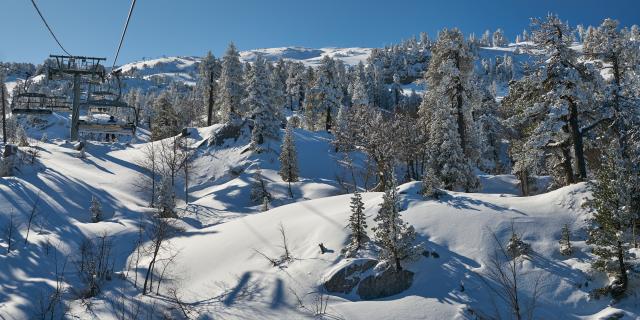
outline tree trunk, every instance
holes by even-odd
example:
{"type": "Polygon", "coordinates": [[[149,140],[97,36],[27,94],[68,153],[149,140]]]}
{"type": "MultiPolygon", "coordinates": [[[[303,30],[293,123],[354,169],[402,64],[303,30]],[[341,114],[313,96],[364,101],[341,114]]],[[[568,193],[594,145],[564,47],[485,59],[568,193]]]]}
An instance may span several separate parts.
{"type": "Polygon", "coordinates": [[[145,280],[143,286],[143,295],[146,295],[148,286],[149,278],[153,269],[156,259],[158,253],[160,248],[161,243],[157,243],[155,247],[153,256],[151,262],[150,262],[145,276],[145,280]]]}
{"type": "Polygon", "coordinates": [[[574,153],[576,159],[576,163],[578,171],[578,181],[584,181],[587,179],[586,166],[584,155],[583,136],[581,131],[579,127],[577,105],[572,99],[568,99],[569,103],[569,126],[571,134],[571,138],[573,143],[574,153]]]}
{"type": "Polygon", "coordinates": [[[529,177],[528,172],[527,170],[523,170],[519,172],[520,187],[521,191],[521,192],[523,196],[529,196],[530,194],[528,179],[529,177]]]}
{"type": "Polygon", "coordinates": [[[565,173],[566,182],[567,184],[571,184],[575,183],[575,179],[573,171],[571,155],[571,153],[568,147],[566,146],[562,146],[561,149],[562,155],[563,157],[562,162],[562,166],[565,173]]]}
{"type": "Polygon", "coordinates": [[[326,111],[326,119],[325,128],[328,133],[331,129],[331,107],[328,107],[326,111]]]}
{"type": "MultiPolygon", "coordinates": [[[[460,137],[460,143],[463,151],[467,156],[467,146],[466,131],[464,119],[463,106],[463,94],[464,88],[459,77],[458,78],[458,82],[456,86],[456,95],[455,93],[456,104],[458,132],[460,137]]],[[[460,58],[456,52],[455,58],[456,64],[456,68],[460,69],[460,58]]]]}
{"type": "Polygon", "coordinates": [[[620,280],[622,281],[622,287],[624,291],[626,291],[628,284],[628,277],[626,271],[626,267],[624,261],[624,250],[622,242],[618,241],[617,244],[617,255],[619,271],[620,280]]]}
{"type": "Polygon", "coordinates": [[[213,118],[212,120],[213,114],[213,92],[214,76],[212,70],[210,71],[209,86],[208,106],[208,110],[207,125],[210,126],[212,125],[213,118]]]}
{"type": "Polygon", "coordinates": [[[7,144],[6,123],[6,113],[5,92],[5,87],[4,83],[0,83],[3,85],[0,88],[1,93],[0,100],[2,104],[2,125],[3,131],[2,129],[3,136],[3,141],[5,146],[7,144]]]}

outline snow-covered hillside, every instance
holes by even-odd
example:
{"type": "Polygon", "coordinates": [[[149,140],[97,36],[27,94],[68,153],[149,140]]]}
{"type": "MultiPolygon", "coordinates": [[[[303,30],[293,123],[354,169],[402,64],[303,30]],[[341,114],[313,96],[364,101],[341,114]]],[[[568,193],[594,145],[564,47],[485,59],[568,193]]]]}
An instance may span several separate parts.
{"type": "Polygon", "coordinates": [[[360,62],[365,62],[371,52],[371,48],[324,48],[314,49],[302,47],[283,47],[279,48],[270,48],[249,50],[240,52],[241,61],[254,61],[257,56],[262,56],[268,61],[274,62],[280,59],[286,59],[301,62],[308,66],[316,66],[321,62],[322,58],[326,56],[342,61],[346,64],[351,66],[356,65],[360,62]]]}
{"type": "MultiPolygon", "coordinates": [[[[158,297],[137,295],[131,279],[137,271],[140,285],[148,258],[143,257],[132,266],[138,254],[135,247],[140,227],[149,228],[148,194],[140,186],[142,152],[150,143],[126,144],[89,143],[85,160],[65,140],[55,139],[40,145],[41,155],[35,165],[23,165],[16,177],[2,178],[0,182],[0,211],[3,225],[13,215],[19,231],[18,243],[12,253],[1,253],[0,315],[7,319],[32,318],[39,310],[37,297],[47,297],[56,286],[56,265],[60,269],[66,264],[63,286],[69,316],[81,318],[117,319],[120,313],[131,316],[137,302],[144,313],[160,306],[168,307],[173,317],[183,317],[170,296],[187,305],[191,316],[231,319],[240,318],[293,319],[314,317],[307,309],[300,308],[298,298],[307,307],[313,306],[323,280],[346,262],[340,251],[349,241],[347,225],[350,197],[343,194],[335,178],[342,173],[326,134],[298,130],[295,135],[300,156],[302,181],[294,184],[295,199],[289,199],[286,185],[277,174],[278,144],[269,144],[262,154],[247,153],[248,135],[219,144],[209,142],[222,126],[189,130],[191,143],[198,147],[193,168],[191,203],[179,205],[183,213],[179,225],[184,229],[169,241],[170,249],[161,253],[161,260],[177,254],[158,297]],[[99,296],[88,301],[76,300],[83,283],[77,277],[78,249],[84,239],[97,238],[105,233],[113,242],[115,276],[105,283],[99,296]],[[260,205],[250,201],[252,178],[257,168],[261,168],[274,199],[271,203],[275,208],[260,214],[260,205]],[[280,224],[284,227],[294,260],[281,267],[274,267],[255,250],[274,257],[280,253],[280,224]],[[88,209],[91,196],[98,197],[105,215],[103,222],[91,223],[88,209]],[[28,219],[35,202],[37,211],[28,241],[24,244],[28,219]],[[317,247],[321,242],[330,251],[322,255],[317,247]]],[[[482,280],[496,245],[493,234],[502,242],[507,242],[513,227],[531,247],[533,253],[520,264],[527,280],[522,284],[523,297],[530,297],[534,288],[533,275],[540,276],[544,284],[535,314],[544,319],[568,318],[597,319],[607,315],[637,317],[638,299],[631,298],[619,305],[610,305],[608,299],[594,300],[588,297],[590,290],[607,282],[604,276],[590,272],[584,229],[587,216],[582,205],[588,194],[583,183],[532,197],[518,197],[508,193],[517,192],[514,178],[485,176],[481,179],[488,194],[449,193],[436,200],[426,200],[419,195],[420,183],[411,183],[400,186],[402,217],[416,228],[419,242],[432,254],[406,265],[415,275],[411,288],[403,293],[379,300],[364,301],[354,294],[329,294],[327,315],[344,319],[472,319],[477,315],[494,315],[493,303],[482,280]],[[560,225],[572,225],[576,253],[569,258],[557,253],[560,225]]],[[[381,199],[381,193],[364,193],[365,213],[371,228],[381,199]]],[[[53,133],[65,122],[54,122],[47,129],[53,133]]],[[[375,248],[361,253],[360,257],[375,257],[375,248]]],[[[498,311],[508,314],[503,304],[498,311]]]]}
{"type": "MultiPolygon", "coordinates": [[[[135,88],[147,89],[153,86],[154,78],[164,81],[176,81],[191,85],[195,84],[198,73],[198,67],[202,57],[180,57],[166,57],[142,60],[124,64],[118,68],[123,74],[137,78],[126,77],[125,82],[128,89],[135,88]]],[[[259,55],[270,61],[274,62],[280,59],[299,61],[308,66],[317,66],[325,55],[341,61],[348,65],[355,65],[366,60],[370,53],[371,48],[325,48],[315,49],[300,47],[282,47],[280,48],[254,49],[240,52],[240,58],[242,62],[252,62],[259,55]]]]}

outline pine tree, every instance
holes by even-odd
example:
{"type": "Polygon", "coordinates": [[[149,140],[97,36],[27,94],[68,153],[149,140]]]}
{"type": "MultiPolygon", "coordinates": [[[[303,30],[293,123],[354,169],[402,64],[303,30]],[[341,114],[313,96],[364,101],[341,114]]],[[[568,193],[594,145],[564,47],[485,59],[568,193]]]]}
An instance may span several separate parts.
{"type": "Polygon", "coordinates": [[[156,115],[154,120],[154,124],[152,127],[152,141],[168,138],[176,135],[180,132],[178,115],[174,108],[171,97],[168,91],[164,90],[153,102],[156,115]]]}
{"type": "Polygon", "coordinates": [[[544,54],[538,63],[540,67],[533,73],[511,84],[509,94],[503,101],[503,105],[510,107],[516,113],[507,121],[522,134],[523,149],[530,153],[545,154],[547,164],[558,185],[566,185],[587,179],[587,171],[584,140],[588,133],[602,121],[603,114],[597,110],[601,96],[599,73],[588,64],[581,62],[571,47],[573,41],[571,29],[556,16],[550,14],[545,21],[533,20],[533,42],[544,54]]]}
{"type": "Polygon", "coordinates": [[[350,250],[356,251],[360,249],[365,241],[368,239],[366,230],[367,228],[366,216],[364,214],[364,204],[362,201],[362,197],[356,188],[351,199],[351,214],[349,218],[349,227],[351,231],[351,239],[350,250]]]}
{"type": "Polygon", "coordinates": [[[364,73],[364,67],[361,62],[358,68],[362,68],[362,71],[357,73],[353,80],[352,86],[352,90],[351,95],[352,93],[351,102],[352,106],[364,106],[369,107],[371,103],[369,93],[366,86],[366,76],[364,73]]]}
{"type": "Polygon", "coordinates": [[[289,64],[286,82],[286,89],[287,99],[289,107],[292,111],[295,110],[300,109],[304,100],[305,93],[305,89],[307,82],[304,64],[297,62],[293,62],[289,64]]]}
{"type": "Polygon", "coordinates": [[[561,234],[561,238],[559,242],[560,249],[560,253],[563,255],[567,256],[571,255],[572,251],[571,238],[571,232],[568,225],[566,224],[565,224],[562,229],[561,234]]]}
{"type": "Polygon", "coordinates": [[[478,180],[473,173],[471,165],[477,163],[479,156],[479,141],[477,129],[472,114],[472,106],[478,97],[478,92],[471,81],[474,65],[474,56],[465,42],[462,34],[458,29],[444,30],[439,33],[438,40],[432,49],[432,58],[425,76],[430,90],[426,92],[419,110],[419,124],[423,132],[429,139],[427,146],[428,164],[444,188],[451,190],[461,189],[468,191],[475,190],[478,186],[478,180]]]}
{"type": "Polygon", "coordinates": [[[325,130],[330,131],[334,122],[335,115],[338,111],[341,104],[343,91],[339,88],[338,76],[336,72],[336,66],[335,61],[326,55],[322,60],[316,72],[316,77],[312,85],[307,91],[305,95],[304,105],[307,127],[311,130],[325,130]]]}
{"type": "Polygon", "coordinates": [[[9,142],[7,121],[8,113],[10,112],[9,108],[8,97],[8,92],[5,83],[5,77],[4,70],[0,70],[0,112],[2,113],[2,117],[0,125],[2,128],[3,141],[5,145],[9,142]]]}
{"type": "Polygon", "coordinates": [[[207,125],[210,126],[214,123],[215,118],[214,109],[216,99],[215,94],[217,90],[217,80],[220,76],[221,70],[220,64],[210,50],[202,60],[199,67],[200,84],[202,89],[203,99],[207,107],[207,125]]]}
{"type": "Polygon", "coordinates": [[[494,47],[503,47],[507,45],[507,41],[502,30],[503,29],[498,28],[493,34],[492,38],[492,42],[494,47]]]}
{"type": "Polygon", "coordinates": [[[440,181],[435,175],[431,169],[428,169],[423,175],[422,184],[422,188],[421,192],[424,197],[429,198],[438,198],[441,192],[439,191],[440,185],[440,181]]]}
{"type": "Polygon", "coordinates": [[[589,185],[592,191],[592,198],[588,203],[588,207],[593,211],[592,226],[589,231],[589,237],[586,244],[593,245],[593,253],[597,258],[591,263],[595,269],[615,275],[615,279],[609,288],[611,293],[614,297],[620,297],[626,290],[628,286],[629,254],[630,242],[632,241],[634,216],[630,206],[629,183],[637,173],[629,172],[621,163],[621,158],[614,152],[615,148],[611,148],[603,160],[603,164],[597,175],[597,180],[589,185]]]}
{"type": "Polygon", "coordinates": [[[254,203],[259,203],[265,200],[263,198],[271,199],[271,196],[266,187],[266,183],[262,174],[262,171],[259,169],[255,171],[253,177],[253,181],[251,189],[251,198],[254,203]]]}
{"type": "Polygon", "coordinates": [[[281,78],[283,75],[279,73],[281,72],[277,66],[268,68],[269,72],[269,85],[270,83],[269,92],[269,99],[273,112],[275,119],[277,127],[280,128],[283,119],[282,112],[287,105],[286,88],[286,79],[284,80],[281,78]]]}
{"type": "Polygon", "coordinates": [[[377,226],[373,228],[376,242],[380,248],[379,259],[387,261],[397,271],[402,271],[401,261],[415,257],[418,252],[419,247],[414,245],[416,235],[414,227],[403,221],[400,215],[399,208],[399,198],[397,193],[395,180],[391,178],[391,182],[387,187],[377,215],[373,220],[377,222],[377,226]]]}
{"type": "Polygon", "coordinates": [[[101,204],[97,197],[92,195],[91,201],[90,208],[91,221],[95,223],[98,222],[102,221],[102,213],[101,204]]]}
{"type": "Polygon", "coordinates": [[[288,182],[288,187],[289,193],[291,198],[293,198],[293,194],[291,186],[291,182],[295,182],[299,180],[298,174],[298,170],[297,155],[293,133],[293,129],[292,125],[288,123],[286,129],[285,134],[281,148],[281,152],[279,158],[281,166],[280,167],[279,174],[283,180],[283,181],[288,182]]]}
{"type": "Polygon", "coordinates": [[[279,122],[278,111],[275,104],[273,103],[272,88],[263,57],[258,57],[254,63],[250,73],[247,85],[247,96],[242,103],[248,107],[250,116],[253,120],[252,143],[255,147],[263,143],[265,138],[277,139],[279,131],[279,122]]]}
{"type": "Polygon", "coordinates": [[[239,59],[239,53],[233,43],[230,43],[222,59],[222,65],[220,78],[218,83],[219,87],[218,96],[218,100],[220,112],[220,117],[223,122],[227,122],[235,120],[244,115],[245,111],[242,101],[245,95],[243,83],[243,67],[239,59]]]}
{"type": "MultiPolygon", "coordinates": [[[[634,39],[630,31],[626,29],[618,30],[618,21],[606,18],[602,23],[591,35],[590,44],[593,57],[609,64],[612,77],[605,84],[605,91],[611,93],[606,95],[607,105],[611,106],[611,118],[608,126],[612,132],[613,137],[617,140],[623,159],[631,159],[630,148],[628,138],[630,132],[640,124],[640,110],[637,106],[637,102],[640,97],[640,79],[637,75],[637,66],[640,62],[640,39],[634,39]]],[[[629,160],[624,166],[630,166],[629,160]]]]}

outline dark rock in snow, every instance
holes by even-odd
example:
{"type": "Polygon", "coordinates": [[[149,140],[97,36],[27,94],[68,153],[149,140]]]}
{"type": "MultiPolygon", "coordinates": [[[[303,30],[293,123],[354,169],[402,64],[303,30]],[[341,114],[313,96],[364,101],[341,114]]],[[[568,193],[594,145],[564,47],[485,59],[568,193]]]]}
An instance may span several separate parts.
{"type": "Polygon", "coordinates": [[[407,270],[396,271],[392,268],[390,268],[377,275],[372,275],[362,280],[357,290],[357,294],[364,300],[377,299],[394,295],[408,289],[412,285],[414,273],[407,270]]]}
{"type": "Polygon", "coordinates": [[[341,293],[348,294],[357,286],[360,281],[360,275],[365,272],[373,268],[379,261],[372,259],[356,259],[332,275],[323,285],[328,292],[335,293],[341,293]]]}

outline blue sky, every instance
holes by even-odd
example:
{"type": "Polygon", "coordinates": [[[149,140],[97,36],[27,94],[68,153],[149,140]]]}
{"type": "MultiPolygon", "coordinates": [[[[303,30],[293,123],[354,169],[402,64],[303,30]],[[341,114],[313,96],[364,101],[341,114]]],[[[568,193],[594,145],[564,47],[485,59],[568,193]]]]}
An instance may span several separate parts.
{"type": "MultiPolygon", "coordinates": [[[[466,34],[473,32],[480,34],[487,29],[503,28],[510,39],[529,25],[529,17],[545,16],[547,12],[557,13],[572,24],[597,24],[605,17],[617,18],[624,25],[640,24],[640,1],[634,0],[507,0],[485,1],[476,0],[460,1],[397,0],[393,1],[369,0],[326,0],[318,1],[296,0],[201,0],[138,0],[119,62],[126,62],[146,57],[156,57],[164,55],[202,55],[210,49],[217,56],[221,55],[229,42],[233,40],[241,50],[259,48],[295,45],[313,47],[337,46],[380,47],[425,31],[432,35],[444,27],[458,27],[466,34]]],[[[38,5],[63,44],[72,54],[107,57],[111,63],[130,4],[130,0],[37,0],[38,5]]],[[[62,53],[42,24],[29,0],[3,0],[0,4],[0,60],[40,62],[51,53],[62,53]]]]}

